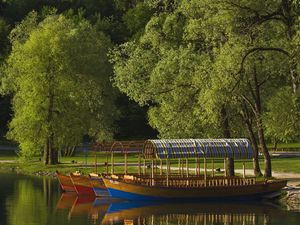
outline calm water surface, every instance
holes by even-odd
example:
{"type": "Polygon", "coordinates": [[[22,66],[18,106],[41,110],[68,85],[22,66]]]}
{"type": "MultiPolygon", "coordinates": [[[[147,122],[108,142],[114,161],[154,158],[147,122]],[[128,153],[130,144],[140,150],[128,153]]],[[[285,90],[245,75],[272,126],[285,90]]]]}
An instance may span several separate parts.
{"type": "Polygon", "coordinates": [[[78,198],[75,194],[62,194],[59,189],[57,180],[49,178],[41,178],[11,174],[6,174],[0,173],[0,225],[63,225],[67,224],[78,225],[123,224],[129,225],[132,224],[186,225],[190,224],[217,225],[225,224],[236,225],[277,225],[288,224],[293,225],[300,224],[300,212],[294,212],[288,211],[281,206],[271,203],[263,203],[261,202],[249,203],[178,203],[162,204],[146,202],[132,202],[109,199],[78,198]]]}

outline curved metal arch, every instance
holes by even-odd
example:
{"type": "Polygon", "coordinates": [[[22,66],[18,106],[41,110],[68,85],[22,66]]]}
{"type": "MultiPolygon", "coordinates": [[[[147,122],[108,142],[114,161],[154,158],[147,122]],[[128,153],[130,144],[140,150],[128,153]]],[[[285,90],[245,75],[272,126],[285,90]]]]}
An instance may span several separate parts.
{"type": "Polygon", "coordinates": [[[145,140],[138,141],[136,140],[134,141],[129,141],[127,145],[126,144],[126,148],[127,152],[129,148],[130,149],[132,147],[134,147],[140,143],[141,145],[141,150],[138,152],[142,152],[143,147],[145,142],[145,140]]]}
{"type": "Polygon", "coordinates": [[[151,155],[153,158],[153,154],[152,154],[148,153],[148,149],[150,149],[145,146],[149,145],[151,146],[150,150],[151,148],[152,152],[153,153],[155,152],[152,150],[154,145],[153,144],[151,141],[152,140],[146,140],[143,145],[143,147],[142,154],[145,159],[148,158],[150,158],[151,155]]]}
{"type": "Polygon", "coordinates": [[[120,144],[122,151],[121,149],[122,153],[124,151],[124,147],[121,141],[114,141],[110,149],[110,153],[112,153],[115,146],[119,146],[117,145],[120,144]]]}

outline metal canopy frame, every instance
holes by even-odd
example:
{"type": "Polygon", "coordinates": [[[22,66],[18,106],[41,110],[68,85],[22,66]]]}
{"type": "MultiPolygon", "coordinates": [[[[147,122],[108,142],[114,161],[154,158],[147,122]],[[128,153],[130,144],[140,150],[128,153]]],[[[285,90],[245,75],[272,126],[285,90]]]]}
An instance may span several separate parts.
{"type": "Polygon", "coordinates": [[[155,158],[160,159],[201,158],[226,158],[228,157],[238,159],[250,159],[254,157],[254,153],[250,143],[248,139],[165,139],[163,140],[147,140],[144,145],[143,152],[144,158],[149,159],[155,158]]]}

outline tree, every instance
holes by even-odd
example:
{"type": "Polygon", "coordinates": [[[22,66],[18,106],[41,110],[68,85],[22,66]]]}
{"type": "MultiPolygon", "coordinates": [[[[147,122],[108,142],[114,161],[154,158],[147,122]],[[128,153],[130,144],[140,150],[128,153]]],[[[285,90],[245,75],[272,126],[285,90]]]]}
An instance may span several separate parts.
{"type": "Polygon", "coordinates": [[[26,19],[11,32],[12,51],[8,58],[4,67],[4,75],[1,79],[1,87],[4,94],[11,93],[13,97],[13,107],[14,115],[9,127],[8,137],[19,142],[22,156],[26,157],[43,152],[46,164],[57,164],[57,151],[65,145],[80,143],[84,135],[88,134],[97,139],[112,139],[114,128],[114,120],[117,114],[114,104],[115,92],[110,83],[111,68],[106,55],[111,44],[109,38],[101,32],[97,31],[89,22],[79,16],[67,17],[60,15],[50,15],[38,24],[36,13],[31,13],[26,19]]]}
{"type": "MultiPolygon", "coordinates": [[[[272,96],[275,91],[291,81],[295,94],[297,87],[297,46],[298,40],[296,24],[297,6],[291,1],[253,1],[237,0],[221,1],[217,0],[189,1],[151,1],[146,2],[158,11],[146,25],[144,34],[137,40],[122,45],[114,51],[112,59],[114,63],[115,76],[114,80],[118,88],[140,104],[146,104],[150,105],[149,118],[151,125],[157,129],[162,137],[206,136],[210,137],[217,136],[229,137],[233,134],[239,136],[247,132],[254,146],[255,153],[254,168],[256,174],[261,174],[258,162],[258,145],[259,143],[265,158],[265,177],[271,177],[271,162],[265,139],[265,130],[268,120],[263,120],[267,108],[266,104],[272,96]],[[213,134],[212,130],[218,131],[213,134]]],[[[296,110],[298,101],[294,100],[295,104],[296,110]]]]}
{"type": "Polygon", "coordinates": [[[283,86],[275,92],[273,96],[268,100],[267,105],[267,111],[265,115],[266,127],[266,135],[272,140],[283,142],[288,142],[297,141],[299,138],[299,116],[299,112],[296,105],[297,97],[293,93],[291,86],[283,86]]]}
{"type": "MultiPolygon", "coordinates": [[[[288,81],[292,81],[293,90],[296,90],[297,84],[296,55],[297,47],[294,43],[297,38],[297,16],[299,12],[297,4],[293,1],[281,0],[283,1],[251,1],[237,0],[221,1],[217,0],[213,1],[207,1],[185,1],[185,14],[190,16],[191,40],[200,42],[202,39],[216,44],[212,45],[214,61],[222,60],[218,63],[214,63],[214,74],[221,73],[217,76],[212,76],[222,85],[211,85],[221,91],[215,91],[220,98],[219,93],[224,92],[231,100],[240,102],[235,107],[236,112],[241,115],[254,145],[256,141],[251,133],[256,130],[258,139],[265,157],[266,166],[265,169],[265,176],[271,176],[271,165],[269,153],[265,143],[265,131],[266,121],[262,120],[266,108],[265,104],[271,96],[274,90],[278,89],[288,81]],[[253,117],[254,121],[253,126],[251,117],[253,117]],[[264,65],[257,66],[263,62],[264,65]],[[250,114],[245,112],[251,110],[250,114]]],[[[254,163],[258,166],[258,162],[254,163]]]]}

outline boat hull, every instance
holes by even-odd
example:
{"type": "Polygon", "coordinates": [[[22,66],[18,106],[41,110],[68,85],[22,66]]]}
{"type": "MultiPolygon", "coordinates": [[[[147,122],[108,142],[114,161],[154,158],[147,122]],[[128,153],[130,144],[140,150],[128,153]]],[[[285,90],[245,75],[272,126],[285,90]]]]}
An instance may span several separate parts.
{"type": "Polygon", "coordinates": [[[56,175],[59,181],[61,189],[66,192],[74,192],[76,191],[71,179],[70,176],[63,175],[58,172],[56,172],[56,175]]]}
{"type": "Polygon", "coordinates": [[[147,200],[156,201],[165,200],[181,200],[212,199],[221,200],[219,199],[237,200],[258,199],[275,192],[277,192],[286,185],[286,181],[263,182],[251,185],[243,186],[217,186],[209,187],[187,188],[183,188],[147,186],[143,185],[123,182],[110,179],[102,178],[111,196],[116,198],[120,198],[132,200],[147,200]]]}
{"type": "Polygon", "coordinates": [[[96,196],[100,197],[104,196],[105,197],[109,196],[109,193],[106,187],[105,186],[103,181],[101,177],[95,177],[91,176],[90,178],[90,182],[93,188],[93,190],[96,196]]]}
{"type": "Polygon", "coordinates": [[[88,177],[86,177],[79,175],[75,175],[71,174],[70,176],[73,184],[78,195],[90,195],[95,196],[92,185],[91,185],[88,177]]]}

